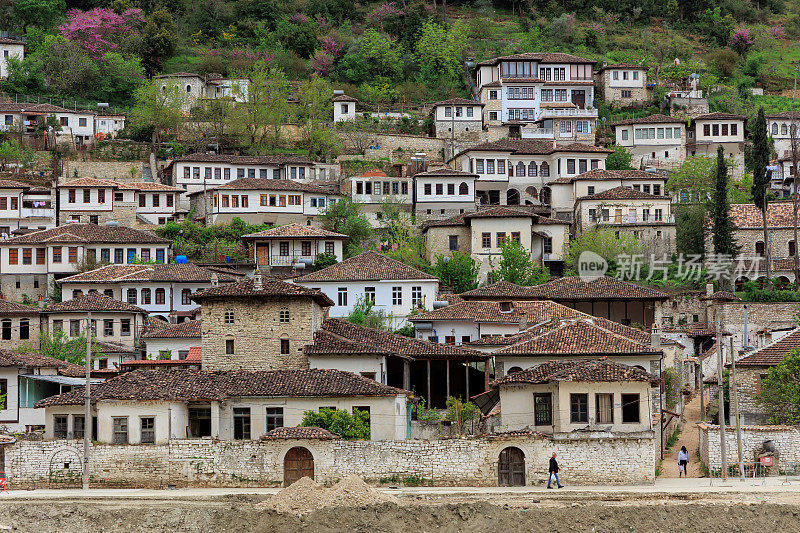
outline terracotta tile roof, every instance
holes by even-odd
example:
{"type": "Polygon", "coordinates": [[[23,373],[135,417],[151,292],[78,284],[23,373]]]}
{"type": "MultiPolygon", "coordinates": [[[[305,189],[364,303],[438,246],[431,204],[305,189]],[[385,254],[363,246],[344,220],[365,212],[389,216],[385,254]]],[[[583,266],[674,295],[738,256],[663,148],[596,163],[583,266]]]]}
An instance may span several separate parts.
{"type": "MultiPolygon", "coordinates": [[[[518,323],[522,320],[527,320],[527,303],[539,304],[544,302],[514,302],[486,301],[465,301],[408,317],[409,322],[443,321],[457,321],[511,323],[518,323]],[[501,311],[501,305],[507,306],[505,311],[501,311]]],[[[553,302],[547,302],[555,306],[567,308],[553,302]]]]}
{"type": "Polygon", "coordinates": [[[51,368],[58,369],[59,374],[77,377],[85,375],[84,368],[61,360],[33,353],[22,352],[18,352],[11,350],[0,350],[0,367],[51,368]]]}
{"type": "Polygon", "coordinates": [[[782,111],[777,113],[771,114],[767,114],[765,118],[770,119],[800,119],[800,111],[782,111]]]}
{"type": "Polygon", "coordinates": [[[607,276],[603,276],[586,282],[579,277],[567,277],[557,278],[538,286],[532,287],[540,297],[557,301],[562,300],[585,300],[589,299],[604,300],[624,299],[628,300],[647,299],[666,300],[670,295],[660,290],[631,283],[607,276]]]}
{"type": "Polygon", "coordinates": [[[493,206],[478,209],[478,210],[455,215],[451,217],[439,220],[433,220],[424,222],[422,226],[423,232],[432,227],[448,227],[465,226],[471,218],[491,218],[514,217],[533,218],[533,224],[547,224],[570,225],[568,221],[547,217],[535,212],[535,207],[527,206],[493,206]]]}
{"type": "Polygon", "coordinates": [[[0,444],[5,445],[10,445],[15,443],[16,442],[16,438],[12,436],[0,434],[0,444]]]}
{"type": "Polygon", "coordinates": [[[353,354],[361,354],[386,353],[394,356],[409,357],[415,359],[456,359],[476,361],[482,361],[488,359],[489,355],[456,346],[436,343],[404,336],[389,332],[371,329],[348,322],[345,319],[325,319],[323,327],[316,335],[314,344],[306,347],[306,353],[316,355],[335,355],[340,353],[353,354]]]}
{"type": "Polygon", "coordinates": [[[305,283],[343,281],[370,281],[393,280],[439,280],[434,276],[417,270],[399,261],[373,251],[367,251],[336,264],[295,279],[295,283],[305,283]]]}
{"type": "Polygon", "coordinates": [[[24,112],[27,114],[41,114],[41,115],[53,113],[74,114],[94,114],[94,112],[88,111],[77,111],[46,103],[38,104],[27,102],[0,102],[0,110],[5,111],[11,111],[24,112]]]}
{"type": "Polygon", "coordinates": [[[355,177],[367,178],[372,177],[388,177],[386,173],[384,171],[377,169],[374,169],[367,171],[355,177]]]}
{"type": "Polygon", "coordinates": [[[601,67],[596,71],[599,72],[609,69],[628,69],[647,70],[647,67],[640,64],[624,63],[617,63],[615,64],[609,64],[601,67]]]}
{"type": "Polygon", "coordinates": [[[596,61],[591,60],[570,54],[565,53],[543,52],[528,52],[493,58],[479,62],[478,65],[494,65],[505,60],[531,60],[540,63],[596,63],[596,61]]]}
{"type": "Polygon", "coordinates": [[[465,300],[497,300],[538,299],[538,292],[529,287],[517,285],[513,283],[505,281],[500,281],[492,284],[481,287],[459,294],[460,297],[465,300]]]}
{"type": "Polygon", "coordinates": [[[9,44],[26,45],[25,41],[24,41],[17,39],[5,37],[1,37],[3,38],[0,38],[0,44],[9,44]]]}
{"type": "Polygon", "coordinates": [[[95,292],[80,295],[70,300],[54,303],[43,310],[44,313],[84,313],[89,311],[96,312],[111,312],[142,313],[146,315],[147,311],[139,307],[95,292]]]}
{"type": "Polygon", "coordinates": [[[556,381],[583,382],[608,382],[631,381],[657,383],[657,378],[651,374],[640,369],[603,358],[602,359],[588,360],[550,361],[529,369],[507,375],[493,383],[493,387],[506,384],[523,383],[538,384],[556,381]]]}
{"type": "Polygon", "coordinates": [[[66,181],[56,186],[59,188],[89,187],[100,188],[119,188],[132,189],[132,187],[126,187],[127,183],[123,183],[112,180],[98,179],[85,177],[83,178],[78,178],[66,181]]]}
{"type": "Polygon", "coordinates": [[[245,239],[270,238],[274,237],[291,238],[314,238],[337,239],[349,239],[347,235],[318,228],[294,223],[292,223],[259,232],[245,235],[240,238],[245,239]]]}
{"type": "Polygon", "coordinates": [[[210,283],[215,274],[220,282],[234,282],[240,280],[241,276],[223,273],[191,263],[170,263],[168,264],[142,264],[124,265],[112,264],[90,271],[63,278],[61,283],[109,283],[132,282],[189,282],[210,283]]]}
{"type": "Polygon", "coordinates": [[[717,291],[712,294],[708,296],[703,296],[699,299],[707,301],[741,301],[741,298],[738,297],[733,293],[729,291],[717,291]]]}
{"type": "Polygon", "coordinates": [[[39,308],[25,305],[3,299],[0,299],[0,315],[36,315],[40,313],[39,308]]]}
{"type": "Polygon", "coordinates": [[[693,121],[708,120],[737,120],[746,121],[746,117],[742,115],[728,113],[718,112],[714,112],[697,116],[693,118],[693,121]]]}
{"type": "Polygon", "coordinates": [[[255,288],[255,279],[248,279],[234,283],[217,286],[195,292],[190,298],[200,303],[207,299],[219,299],[243,297],[267,298],[280,297],[294,298],[301,297],[310,297],[323,307],[334,306],[333,302],[321,291],[273,279],[263,279],[261,289],[255,288]]]}
{"type": "Polygon", "coordinates": [[[179,360],[181,359],[131,359],[133,360],[122,361],[119,367],[140,368],[176,367],[196,365],[200,364],[200,361],[190,361],[187,359],[179,360]]]}
{"type": "MultiPolygon", "coordinates": [[[[733,223],[737,229],[763,229],[761,210],[752,204],[731,204],[729,211],[733,223]]],[[[772,202],[768,204],[767,213],[767,223],[770,228],[793,228],[793,202],[772,202]]]]}
{"type": "Polygon", "coordinates": [[[678,124],[685,123],[685,121],[677,117],[673,117],[661,114],[655,114],[644,117],[638,117],[620,120],[619,121],[611,122],[607,125],[612,126],[615,126],[642,124],[678,124]]]}
{"type": "Polygon", "coordinates": [[[527,355],[544,356],[557,355],[562,356],[656,354],[661,353],[648,345],[633,340],[604,327],[593,317],[583,318],[554,318],[545,323],[529,328],[524,334],[518,335],[515,344],[495,351],[494,355],[527,355]]]}
{"type": "Polygon", "coordinates": [[[415,179],[421,177],[450,177],[473,178],[478,178],[477,174],[467,172],[448,168],[439,168],[436,169],[418,173],[413,176],[415,179]]]}
{"type": "Polygon", "coordinates": [[[739,366],[777,366],[789,352],[800,349],[800,327],[777,341],[757,350],[741,359],[735,363],[739,366]]]}
{"type": "Polygon", "coordinates": [[[347,95],[339,95],[332,98],[333,103],[334,102],[357,102],[359,101],[355,98],[347,95]]]}
{"type": "Polygon", "coordinates": [[[31,188],[31,185],[16,181],[10,180],[0,179],[0,189],[22,189],[27,190],[31,188]]]}
{"type": "Polygon", "coordinates": [[[125,244],[160,244],[169,245],[172,241],[157,236],[149,231],[138,230],[122,226],[103,226],[87,223],[69,223],[64,225],[2,240],[0,244],[5,245],[57,243],[102,243],[125,244]]]}
{"type": "Polygon", "coordinates": [[[259,440],[296,440],[300,439],[307,440],[331,440],[340,439],[339,435],[333,433],[327,430],[317,427],[281,427],[272,430],[261,436],[259,440]]]}
{"type": "Polygon", "coordinates": [[[670,196],[665,196],[655,195],[641,191],[625,186],[621,186],[610,189],[591,195],[583,196],[577,199],[577,201],[592,200],[604,200],[627,199],[636,199],[647,200],[662,199],[660,200],[670,199],[670,196]]]}
{"type": "Polygon", "coordinates": [[[597,181],[616,180],[638,180],[642,179],[666,181],[666,178],[653,173],[640,170],[609,170],[595,169],[583,173],[573,177],[562,177],[552,181],[549,183],[571,183],[576,181],[589,180],[597,181]]]}
{"type": "MultiPolygon", "coordinates": [[[[446,105],[473,105],[484,106],[485,104],[475,100],[460,98],[451,98],[451,99],[435,102],[432,104],[433,106],[446,105]]],[[[481,118],[477,117],[476,120],[481,118]]]]}
{"type": "MultiPolygon", "coordinates": [[[[101,400],[166,401],[219,401],[231,398],[248,397],[350,397],[354,396],[383,397],[409,393],[404,390],[384,385],[373,380],[353,373],[328,369],[260,371],[223,371],[213,372],[181,368],[177,369],[141,369],[126,373],[92,387],[92,397],[95,402],[101,400]]],[[[58,405],[79,405],[84,403],[83,387],[77,387],[70,392],[50,397],[36,403],[37,408],[58,405]]]]}
{"type": "Polygon", "coordinates": [[[294,163],[311,165],[315,164],[307,156],[289,155],[257,156],[230,155],[224,154],[208,154],[196,153],[175,158],[170,162],[169,166],[176,162],[220,163],[224,163],[246,165],[278,165],[294,163]]]}
{"type": "Polygon", "coordinates": [[[552,141],[525,139],[505,139],[497,141],[482,143],[461,151],[455,156],[457,157],[471,151],[491,151],[508,152],[519,155],[547,155],[559,152],[605,153],[611,153],[611,150],[597,146],[576,143],[560,146],[554,146],[552,141]]]}
{"type": "Polygon", "coordinates": [[[113,354],[133,355],[138,354],[138,351],[133,347],[114,342],[100,341],[95,340],[93,343],[93,347],[94,353],[113,354]]]}
{"type": "Polygon", "coordinates": [[[196,346],[194,347],[190,347],[186,359],[188,361],[197,362],[201,362],[202,358],[202,346],[196,346]]]}
{"type": "Polygon", "coordinates": [[[142,191],[146,191],[150,192],[154,191],[175,192],[184,192],[184,189],[155,182],[128,182],[124,184],[128,187],[136,189],[142,191]]]}
{"type": "Polygon", "coordinates": [[[423,232],[429,228],[434,227],[440,227],[463,226],[466,224],[465,221],[464,214],[459,214],[444,219],[438,220],[434,220],[426,221],[422,224],[422,228],[421,228],[423,232]]]}
{"type": "Polygon", "coordinates": [[[187,320],[177,324],[166,322],[162,320],[149,317],[141,334],[141,339],[156,338],[201,338],[201,330],[202,320],[187,320]]]}
{"type": "Polygon", "coordinates": [[[280,179],[242,178],[223,185],[209,188],[205,191],[201,190],[190,193],[186,196],[191,196],[214,190],[256,190],[290,192],[304,192],[318,194],[338,194],[336,184],[330,184],[324,187],[317,184],[305,183],[289,180],[280,179]]]}

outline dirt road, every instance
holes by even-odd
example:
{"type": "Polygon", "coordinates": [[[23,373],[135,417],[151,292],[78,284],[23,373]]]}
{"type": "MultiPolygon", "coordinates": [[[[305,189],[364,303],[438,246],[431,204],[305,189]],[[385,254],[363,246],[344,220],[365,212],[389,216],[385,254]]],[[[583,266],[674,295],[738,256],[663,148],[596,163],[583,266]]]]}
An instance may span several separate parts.
{"type": "Polygon", "coordinates": [[[700,394],[694,396],[691,401],[684,406],[684,420],[681,426],[681,432],[677,441],[664,456],[661,476],[667,478],[675,478],[679,477],[678,472],[677,456],[681,446],[686,446],[689,453],[689,462],[687,470],[687,477],[694,478],[700,477],[699,447],[699,433],[696,424],[701,420],[700,411],[700,394]]]}
{"type": "Polygon", "coordinates": [[[334,532],[383,533],[486,532],[592,531],[599,533],[625,531],[637,532],[756,531],[770,530],[800,531],[800,502],[795,493],[770,494],[698,495],[627,497],[610,493],[598,494],[596,500],[588,500],[585,496],[556,494],[550,496],[541,494],[476,496],[447,496],[407,498],[400,505],[386,504],[356,508],[326,508],[302,517],[281,514],[257,508],[256,504],[271,496],[237,495],[209,498],[174,500],[121,499],[117,500],[7,500],[0,507],[0,531],[10,526],[21,533],[150,532],[288,532],[325,533],[334,532]]]}

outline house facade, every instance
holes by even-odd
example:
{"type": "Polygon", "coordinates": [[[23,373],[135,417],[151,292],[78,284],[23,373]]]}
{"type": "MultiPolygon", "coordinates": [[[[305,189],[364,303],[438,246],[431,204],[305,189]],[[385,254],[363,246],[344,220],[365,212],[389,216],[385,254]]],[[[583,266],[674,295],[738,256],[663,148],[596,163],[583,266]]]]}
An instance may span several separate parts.
{"type": "Polygon", "coordinates": [[[135,264],[138,260],[166,263],[171,259],[171,241],[156,236],[150,232],[118,226],[103,226],[85,223],[71,223],[65,225],[6,239],[0,240],[0,286],[5,299],[22,300],[25,294],[33,298],[46,295],[54,281],[75,274],[76,266],[85,258],[119,264],[135,264]]]}
{"type": "Polygon", "coordinates": [[[42,187],[33,187],[27,184],[11,180],[0,180],[0,233],[5,237],[25,231],[50,228],[55,225],[54,209],[50,189],[42,187]]]}
{"type": "Polygon", "coordinates": [[[348,182],[344,182],[342,192],[346,195],[348,185],[350,196],[352,201],[360,204],[362,211],[373,225],[379,224],[383,216],[383,206],[388,203],[394,205],[410,214],[412,210],[414,196],[412,191],[413,179],[408,177],[389,177],[384,171],[373,169],[356,176],[351,177],[348,182]]]}
{"type": "Polygon", "coordinates": [[[236,216],[249,224],[285,224],[296,223],[310,225],[330,206],[342,198],[336,185],[319,185],[288,180],[270,179],[255,179],[245,178],[205,190],[201,190],[188,194],[190,201],[190,208],[196,219],[203,219],[207,224],[230,223],[236,216]]]}
{"type": "Polygon", "coordinates": [[[0,79],[6,79],[9,74],[9,58],[13,58],[21,61],[24,59],[25,51],[25,42],[21,40],[7,37],[0,38],[0,50],[3,54],[0,54],[0,79]]]}
{"type": "Polygon", "coordinates": [[[475,206],[475,182],[477,174],[444,168],[437,169],[418,173],[413,176],[414,192],[414,213],[418,220],[440,219],[473,210],[475,206]]]}
{"type": "Polygon", "coordinates": [[[649,103],[651,99],[648,89],[647,78],[647,68],[639,64],[632,64],[621,63],[605,65],[598,69],[594,76],[598,93],[601,98],[608,103],[620,108],[635,107],[642,107],[649,103]]]}
{"type": "Polygon", "coordinates": [[[626,119],[608,124],[613,128],[616,144],[625,148],[632,156],[631,164],[635,167],[642,168],[661,168],[670,169],[679,167],[686,159],[687,138],[685,121],[672,117],[660,114],[656,114],[645,117],[626,119]]]}
{"type": "Polygon", "coordinates": [[[343,234],[294,223],[242,236],[242,240],[248,244],[251,258],[257,267],[306,269],[312,266],[320,254],[332,255],[339,263],[343,260],[343,248],[348,236],[343,234]]]}
{"type": "MultiPolygon", "coordinates": [[[[774,150],[778,157],[789,157],[792,150],[792,130],[796,131],[797,125],[800,118],[800,112],[792,111],[785,111],[766,115],[768,134],[773,140],[774,146],[774,150]]],[[[798,138],[797,133],[794,138],[798,138]]],[[[800,149],[800,144],[797,148],[800,149]]]]}
{"type": "Polygon", "coordinates": [[[371,302],[375,311],[383,312],[392,319],[392,324],[399,327],[405,323],[408,316],[416,309],[432,307],[438,293],[439,281],[435,276],[416,270],[396,260],[375,252],[368,251],[331,266],[294,279],[293,283],[303,287],[320,291],[334,303],[327,312],[330,317],[347,317],[362,300],[371,302]]]}
{"type": "Polygon", "coordinates": [[[333,107],[333,119],[334,123],[355,120],[356,116],[356,106],[359,100],[343,94],[332,97],[333,107]]]}
{"type": "Polygon", "coordinates": [[[483,115],[482,111],[484,104],[478,101],[461,98],[455,98],[433,103],[430,115],[433,120],[433,133],[435,137],[449,139],[478,139],[483,130],[483,115]]]}
{"type": "Polygon", "coordinates": [[[716,112],[695,116],[690,123],[687,133],[687,143],[686,148],[687,156],[702,155],[716,159],[718,147],[722,145],[726,159],[731,159],[734,163],[730,170],[734,179],[741,179],[744,172],[744,151],[746,119],[743,115],[716,112]]]}
{"type": "Polygon", "coordinates": [[[150,318],[146,320],[140,337],[144,347],[144,355],[147,360],[159,360],[159,358],[169,356],[169,360],[185,360],[190,354],[191,349],[196,347],[199,352],[202,342],[201,332],[202,320],[188,320],[178,323],[166,322],[158,318],[150,318]]]}
{"type": "Polygon", "coordinates": [[[484,122],[490,128],[501,128],[506,134],[497,137],[544,139],[559,142],[583,142],[594,144],[597,115],[595,100],[593,74],[594,61],[563,53],[540,53],[534,52],[494,58],[478,63],[475,74],[475,82],[479,101],[483,104],[484,122]]]}
{"type": "Polygon", "coordinates": [[[41,316],[40,308],[0,299],[0,350],[11,350],[18,349],[23,346],[29,346],[31,350],[37,350],[40,346],[41,316]]]}
{"type": "Polygon", "coordinates": [[[51,115],[59,123],[59,129],[55,132],[55,139],[58,144],[63,144],[76,148],[93,145],[95,133],[94,124],[94,113],[89,111],[72,110],[50,104],[38,104],[22,102],[0,102],[0,114],[3,118],[0,124],[0,131],[36,135],[41,134],[41,126],[51,115]]]}
{"type": "Polygon", "coordinates": [[[116,138],[119,131],[124,129],[127,118],[125,114],[119,113],[104,113],[95,116],[95,134],[99,139],[116,138]]]}

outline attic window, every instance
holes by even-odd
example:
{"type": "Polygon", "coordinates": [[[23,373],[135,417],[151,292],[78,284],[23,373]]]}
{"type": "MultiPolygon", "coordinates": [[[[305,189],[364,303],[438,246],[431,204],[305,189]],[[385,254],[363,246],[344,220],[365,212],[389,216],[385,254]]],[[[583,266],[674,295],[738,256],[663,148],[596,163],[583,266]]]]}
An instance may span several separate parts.
{"type": "Polygon", "coordinates": [[[513,307],[511,302],[500,302],[500,312],[503,313],[509,313],[513,312],[513,307]]]}

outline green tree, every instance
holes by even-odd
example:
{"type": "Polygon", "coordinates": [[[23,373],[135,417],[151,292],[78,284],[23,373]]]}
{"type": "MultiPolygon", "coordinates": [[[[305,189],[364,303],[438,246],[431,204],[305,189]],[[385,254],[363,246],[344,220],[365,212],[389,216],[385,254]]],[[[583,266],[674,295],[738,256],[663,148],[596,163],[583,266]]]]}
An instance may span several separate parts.
{"type": "Polygon", "coordinates": [[[430,89],[437,89],[440,93],[447,94],[463,87],[462,77],[463,69],[462,65],[467,44],[467,32],[464,22],[459,20],[446,28],[436,22],[427,22],[422,26],[421,35],[415,49],[415,56],[422,80],[430,89]]]}
{"type": "Polygon", "coordinates": [[[308,411],[304,412],[302,421],[299,426],[308,427],[318,427],[329,431],[347,440],[370,440],[370,435],[369,412],[355,408],[354,407],[352,415],[347,410],[339,409],[322,408],[318,411],[308,411]]]}
{"type": "Polygon", "coordinates": [[[136,57],[127,57],[115,52],[105,53],[101,60],[97,63],[99,75],[99,82],[95,93],[106,101],[128,103],[144,75],[140,60],[136,57]]]}
{"type": "Polygon", "coordinates": [[[314,266],[317,270],[331,266],[338,263],[335,255],[323,252],[318,254],[314,262],[314,266]]]}
{"type": "Polygon", "coordinates": [[[165,134],[178,132],[185,122],[184,110],[188,105],[186,92],[176,85],[172,84],[162,85],[161,81],[156,79],[144,82],[134,91],[134,106],[131,112],[131,118],[135,124],[151,126],[153,130],[151,146],[154,153],[160,153],[165,134]]]}
{"type": "MultiPolygon", "coordinates": [[[[37,353],[40,355],[50,357],[80,366],[84,366],[85,362],[87,339],[82,333],[76,337],[70,337],[62,330],[57,330],[51,333],[45,332],[40,335],[40,341],[38,349],[31,344],[24,344],[16,348],[15,351],[23,353],[37,353]]],[[[93,344],[92,359],[101,359],[106,357],[101,351],[100,346],[93,344]]]]}
{"type": "Polygon", "coordinates": [[[477,264],[470,254],[464,252],[452,251],[449,256],[439,255],[434,268],[435,275],[440,279],[442,284],[451,287],[455,293],[460,293],[477,288],[478,284],[478,275],[479,269],[477,264]]]}
{"type": "Polygon", "coordinates": [[[0,169],[5,170],[7,165],[13,163],[19,163],[23,158],[23,150],[18,140],[13,139],[9,141],[3,141],[0,144],[0,169]]]}
{"type": "Polygon", "coordinates": [[[706,203],[712,192],[714,186],[713,181],[715,162],[712,158],[700,155],[696,156],[687,157],[680,167],[670,174],[666,185],[669,190],[686,195],[688,200],[691,200],[706,203]]]}
{"type": "Polygon", "coordinates": [[[578,235],[569,242],[565,263],[566,268],[572,273],[576,275],[579,256],[585,251],[591,251],[603,257],[609,265],[609,275],[613,275],[616,271],[617,260],[618,256],[630,256],[644,253],[644,245],[631,235],[621,234],[618,238],[611,228],[598,227],[592,230],[578,235]]]}
{"type": "Polygon", "coordinates": [[[235,91],[243,102],[236,105],[230,118],[230,130],[252,154],[274,153],[281,146],[282,140],[281,128],[290,115],[288,100],[290,95],[288,81],[284,72],[280,69],[269,68],[261,64],[242,77],[250,78],[248,84],[237,87],[235,91]]]}
{"type": "Polygon", "coordinates": [[[362,294],[357,301],[346,321],[359,325],[373,329],[384,330],[388,330],[390,324],[391,318],[385,311],[376,309],[373,301],[362,294]]]}
{"type": "Polygon", "coordinates": [[[402,70],[402,62],[403,48],[399,43],[390,37],[381,34],[373,29],[367,29],[346,55],[342,58],[340,67],[343,74],[347,80],[357,83],[373,80],[377,78],[384,78],[390,81],[396,81],[399,77],[402,70]]]}
{"type": "Polygon", "coordinates": [[[606,170],[629,170],[633,168],[631,165],[632,156],[628,150],[619,145],[613,144],[610,148],[614,151],[610,154],[609,154],[606,160],[606,170]]]}
{"type": "Polygon", "coordinates": [[[771,171],[767,170],[769,163],[771,150],[770,149],[764,108],[760,106],[752,132],[753,149],[752,154],[753,176],[752,193],[754,205],[761,211],[765,248],[766,279],[771,279],[771,256],[769,242],[769,231],[767,222],[768,194],[771,178],[771,171]]]}
{"type": "Polygon", "coordinates": [[[545,268],[538,264],[534,265],[531,259],[531,253],[522,244],[506,240],[501,245],[501,254],[497,269],[492,269],[491,276],[494,281],[505,281],[519,285],[527,286],[538,285],[546,282],[551,278],[545,268]]]}
{"type": "Polygon", "coordinates": [[[779,364],[771,368],[766,378],[761,380],[761,389],[757,398],[759,403],[765,410],[770,424],[780,424],[795,425],[800,424],[800,350],[795,349],[786,354],[779,364]]]}
{"type": "Polygon", "coordinates": [[[171,13],[166,9],[157,9],[147,19],[143,30],[141,56],[143,65],[147,75],[151,76],[161,72],[164,61],[168,59],[174,55],[178,41],[177,27],[171,13]]]}
{"type": "Polygon", "coordinates": [[[344,253],[346,257],[358,254],[372,236],[373,230],[366,216],[362,213],[360,204],[348,199],[343,199],[327,207],[320,217],[323,229],[347,235],[349,240],[344,253]]]}
{"type": "Polygon", "coordinates": [[[480,414],[480,409],[473,403],[451,396],[446,399],[446,404],[447,410],[446,419],[452,423],[459,435],[463,435],[466,431],[467,424],[477,419],[480,414]]]}
{"type": "Polygon", "coordinates": [[[712,240],[713,250],[715,254],[729,255],[733,257],[737,255],[739,248],[735,242],[734,237],[735,226],[730,216],[730,205],[728,199],[728,173],[727,164],[725,160],[723,147],[719,146],[717,156],[717,163],[715,171],[715,185],[713,193],[711,207],[712,229],[712,240]]]}
{"type": "Polygon", "coordinates": [[[66,5],[65,0],[15,0],[14,7],[14,16],[24,30],[31,25],[35,25],[44,29],[51,28],[55,23],[66,11],[66,5]]]}
{"type": "Polygon", "coordinates": [[[691,255],[693,254],[703,256],[705,255],[706,220],[708,212],[705,204],[685,205],[675,205],[676,217],[676,249],[685,254],[691,255]]]}

